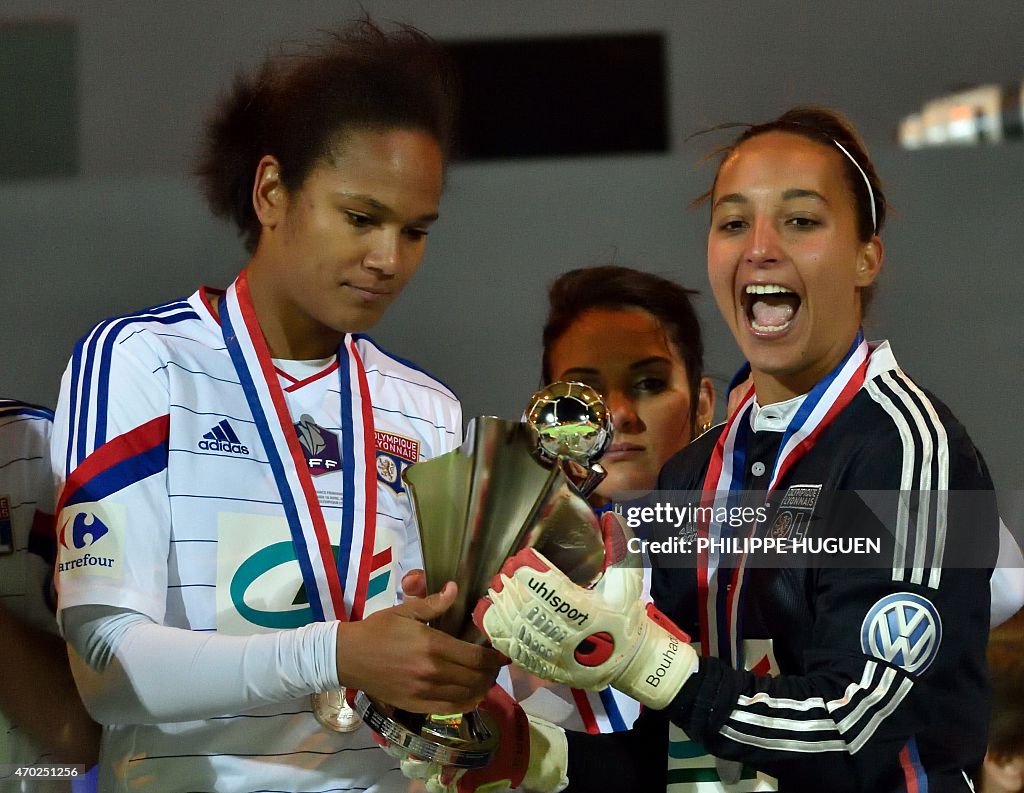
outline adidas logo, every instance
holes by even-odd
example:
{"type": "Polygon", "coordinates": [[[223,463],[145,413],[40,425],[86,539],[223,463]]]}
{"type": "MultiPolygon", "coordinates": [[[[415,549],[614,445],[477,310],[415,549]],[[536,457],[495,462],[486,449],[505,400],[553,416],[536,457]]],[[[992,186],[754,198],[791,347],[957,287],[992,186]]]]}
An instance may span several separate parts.
{"type": "Polygon", "coordinates": [[[236,454],[249,455],[249,449],[243,445],[228,421],[224,419],[203,435],[203,439],[198,444],[198,448],[208,451],[221,451],[236,454]]]}

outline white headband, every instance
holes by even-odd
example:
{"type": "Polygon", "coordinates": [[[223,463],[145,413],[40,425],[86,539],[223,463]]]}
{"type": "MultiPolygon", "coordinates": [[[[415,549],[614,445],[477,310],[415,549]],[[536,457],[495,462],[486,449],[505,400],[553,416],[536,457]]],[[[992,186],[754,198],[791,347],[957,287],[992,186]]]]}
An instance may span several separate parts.
{"type": "Polygon", "coordinates": [[[844,146],[834,139],[831,140],[853,164],[862,177],[867,188],[870,203],[873,234],[878,232],[874,193],[870,182],[866,173],[858,162],[844,146]]]}

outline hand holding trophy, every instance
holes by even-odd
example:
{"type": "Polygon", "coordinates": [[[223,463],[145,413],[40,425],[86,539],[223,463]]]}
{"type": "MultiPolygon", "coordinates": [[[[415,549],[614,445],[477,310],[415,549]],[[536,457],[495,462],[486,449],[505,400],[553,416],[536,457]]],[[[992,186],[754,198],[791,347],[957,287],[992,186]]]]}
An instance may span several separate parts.
{"type": "MultiPolygon", "coordinates": [[[[534,394],[521,423],[480,416],[471,422],[465,443],[455,451],[407,468],[404,475],[418,519],[428,592],[437,592],[450,579],[459,585],[455,602],[433,626],[457,638],[482,645],[486,640],[472,622],[472,610],[508,557],[525,548],[535,548],[577,584],[588,585],[599,576],[605,556],[600,527],[585,498],[602,480],[605,472],[594,462],[610,444],[612,432],[610,415],[594,389],[578,383],[555,383],[534,394]]],[[[359,692],[354,703],[359,715],[375,732],[419,758],[449,766],[471,768],[483,766],[490,760],[500,737],[484,712],[424,715],[402,711],[359,692]]]]}

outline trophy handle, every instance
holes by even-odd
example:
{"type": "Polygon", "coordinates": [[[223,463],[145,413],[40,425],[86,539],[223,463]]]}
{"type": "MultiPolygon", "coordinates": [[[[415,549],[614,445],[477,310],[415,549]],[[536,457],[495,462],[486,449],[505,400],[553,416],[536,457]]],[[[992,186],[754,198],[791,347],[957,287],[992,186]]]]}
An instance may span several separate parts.
{"type": "Polygon", "coordinates": [[[588,466],[565,456],[559,456],[556,463],[558,467],[583,499],[587,499],[606,477],[607,473],[599,463],[592,463],[588,466]]]}

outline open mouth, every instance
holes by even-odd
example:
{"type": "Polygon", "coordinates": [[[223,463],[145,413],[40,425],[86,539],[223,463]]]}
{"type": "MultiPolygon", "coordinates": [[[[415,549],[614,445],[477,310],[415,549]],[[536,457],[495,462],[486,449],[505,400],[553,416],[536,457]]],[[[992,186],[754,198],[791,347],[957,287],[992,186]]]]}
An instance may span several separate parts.
{"type": "Polygon", "coordinates": [[[749,325],[758,334],[778,334],[784,332],[792,323],[801,305],[801,298],[794,292],[786,287],[775,284],[751,284],[746,286],[743,296],[743,304],[749,325]]]}

